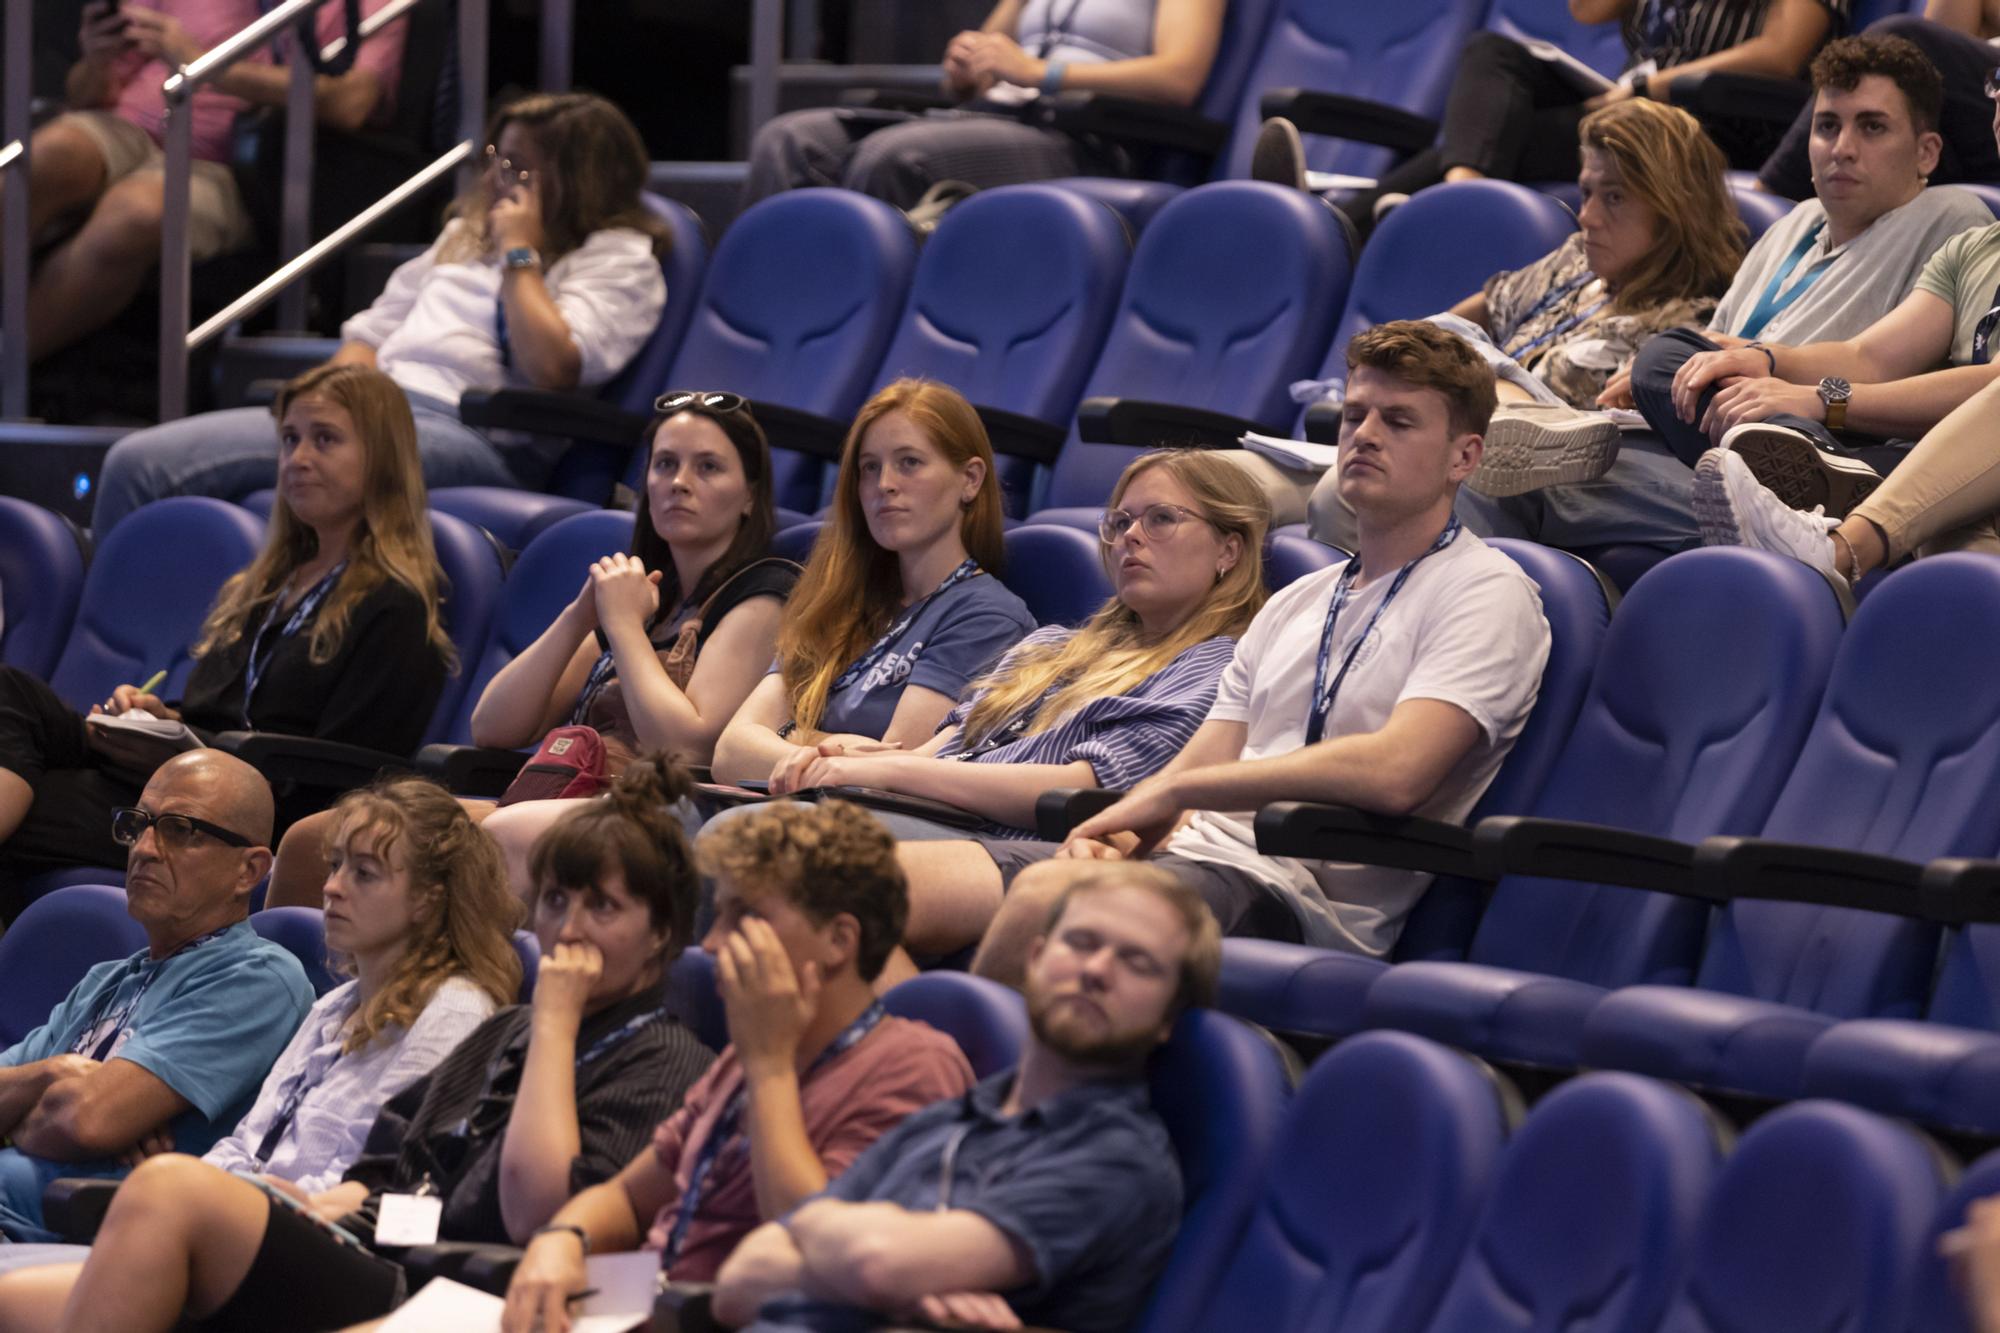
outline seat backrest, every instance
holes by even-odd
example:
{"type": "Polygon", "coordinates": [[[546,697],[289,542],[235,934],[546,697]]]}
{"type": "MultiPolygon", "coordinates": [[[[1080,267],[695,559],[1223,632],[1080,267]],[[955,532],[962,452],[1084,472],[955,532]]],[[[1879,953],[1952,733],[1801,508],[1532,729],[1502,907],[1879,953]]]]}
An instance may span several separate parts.
{"type": "Polygon", "coordinates": [[[1482,26],[1520,41],[1538,40],[1548,42],[1582,61],[1608,78],[1616,78],[1630,58],[1618,21],[1592,24],[1580,23],[1571,16],[1568,4],[1551,4],[1544,0],[1494,0],[1482,26]]]}
{"type": "Polygon", "coordinates": [[[79,710],[101,701],[120,683],[140,683],[164,668],[169,676],[157,692],[164,698],[178,698],[194,662],[188,653],[223,582],[250,562],[262,544],[264,522],[237,506],[205,497],[173,497],[144,505],[107,534],[92,560],[69,639],[49,681],[58,694],[79,710]]]}
{"type": "Polygon", "coordinates": [[[1758,189],[1754,186],[1754,176],[1744,180],[1732,172],[1727,185],[1739,216],[1748,229],[1747,243],[1753,244],[1774,224],[1789,214],[1795,206],[1794,202],[1758,189]]]}
{"type": "Polygon", "coordinates": [[[1937,1148],[1910,1128],[1840,1103],[1807,1101],[1791,1104],[1761,1119],[1746,1133],[1718,1176],[1700,1223],[1689,1267],[1659,1333],[1812,1333],[1898,1329],[1909,1310],[1922,1250],[1945,1193],[1937,1148]]]}
{"type": "Polygon", "coordinates": [[[669,1010],[709,1048],[719,1052],[730,1042],[725,1009],[718,991],[713,957],[703,949],[691,947],[684,950],[669,970],[666,993],[669,1010]]]}
{"type": "Polygon", "coordinates": [[[1022,599],[1039,624],[1079,625],[1100,609],[1116,590],[1105,568],[1097,535],[1068,526],[1027,524],[1009,530],[1002,536],[1006,559],[1004,584],[1022,599]]]}
{"type": "Polygon", "coordinates": [[[1356,269],[1343,315],[1320,373],[1323,378],[1346,378],[1346,346],[1355,333],[1383,321],[1423,317],[1444,311],[1480,289],[1496,273],[1522,268],[1556,249],[1575,229],[1574,220],[1560,203],[1526,187],[1503,181],[1483,180],[1438,185],[1422,191],[1387,215],[1373,233],[1356,269]]]}
{"type": "Polygon", "coordinates": [[[250,924],[259,936],[284,948],[300,962],[317,996],[323,996],[340,984],[341,979],[329,971],[322,910],[301,906],[270,907],[250,915],[250,924]]]}
{"type": "Polygon", "coordinates": [[[1376,1030],[1343,1042],[1313,1065],[1292,1101],[1247,1222],[1239,1227],[1226,1268],[1210,1286],[1194,1328],[1333,1329],[1359,1333],[1422,1328],[1459,1260],[1503,1149],[1509,1125],[1500,1085],[1489,1069],[1468,1057],[1411,1034],[1376,1030]]]}
{"type": "Polygon", "coordinates": [[[1971,1333],[1963,1294],[1935,1240],[1963,1225],[1971,1203],[2000,1194],[2000,1151],[1988,1152],[1970,1165],[1944,1202],[1932,1228],[1932,1242],[1924,1244],[1915,1282],[1916,1293],[1910,1317],[1903,1326],[1905,1333],[1971,1333]]]}
{"type": "MultiPolygon", "coordinates": [[[[2000,787],[2000,676],[1984,668],[1987,653],[2000,654],[2000,566],[1980,555],[1954,554],[1921,561],[1893,574],[1862,603],[1842,640],[1816,721],[1762,830],[1768,838],[1826,844],[1919,862],[1942,856],[1987,856],[2000,849],[2000,816],[1991,794],[2000,787]]],[[[1711,930],[1697,984],[1846,1017],[1917,1017],[1929,995],[1939,936],[1936,927],[1906,918],[1809,904],[1739,901],[1720,911],[1711,930]]]]}
{"type": "MultiPolygon", "coordinates": [[[[1540,816],[1600,823],[1684,841],[1760,830],[1819,704],[1844,623],[1839,604],[1826,580],[1798,562],[1747,549],[1716,547],[1682,553],[1645,574],[1624,599],[1605,634],[1583,705],[1531,811],[1540,816]]],[[[1649,982],[1684,984],[1691,978],[1707,912],[1701,904],[1663,894],[1515,875],[1498,882],[1468,954],[1473,960],[1611,986],[1649,982]]]]}
{"type": "Polygon", "coordinates": [[[540,635],[583,586],[590,564],[605,555],[627,550],[633,526],[633,516],[616,511],[594,511],[566,518],[545,529],[517,557],[507,575],[483,650],[463,668],[467,680],[446,739],[462,743],[470,741],[470,718],[481,692],[496,673],[540,635]]]}
{"type": "MultiPolygon", "coordinates": [[[[1225,180],[1188,190],[1163,207],[1140,240],[1110,333],[1084,391],[1086,397],[1106,395],[1195,406],[1243,417],[1282,432],[1296,416],[1288,386],[1316,366],[1346,294],[1349,274],[1348,248],[1328,205],[1304,192],[1258,182],[1225,180]]],[[[1054,466],[1045,506],[1102,506],[1120,470],[1143,450],[1119,445],[1081,443],[1073,430],[1054,466]]]]}
{"type": "Polygon", "coordinates": [[[465,520],[435,509],[428,512],[436,553],[447,582],[440,609],[443,625],[459,657],[458,670],[447,679],[426,733],[426,741],[444,740],[463,706],[464,696],[491,636],[494,621],[501,599],[505,574],[500,550],[492,536],[465,520]]]}
{"type": "Polygon", "coordinates": [[[804,564],[824,525],[823,521],[817,519],[787,527],[775,534],[771,546],[771,553],[776,556],[804,564]]]}
{"type": "MultiPolygon", "coordinates": [[[[917,256],[916,238],[902,212],[879,200],[843,189],[802,189],[764,199],[736,219],[717,246],[665,387],[726,390],[843,421],[850,419],[864,399],[902,313],[917,256]]],[[[810,512],[818,504],[822,471],[820,461],[781,448],[774,451],[773,477],[778,505],[810,512]]]]}
{"type": "MultiPolygon", "coordinates": [[[[1478,22],[1486,0],[1415,0],[1399,5],[1330,4],[1320,0],[1281,0],[1231,118],[1234,131],[1222,162],[1228,176],[1247,177],[1254,140],[1261,122],[1260,101],[1264,91],[1285,86],[1324,90],[1376,101],[1431,118],[1441,115],[1464,40],[1478,22]]],[[[1314,169],[1377,177],[1397,159],[1393,150],[1354,141],[1313,138],[1307,140],[1307,163],[1314,169]]]]}
{"type": "Polygon", "coordinates": [[[1726,1130],[1708,1107],[1683,1089],[1627,1074],[1591,1073],[1566,1083],[1539,1102],[1508,1146],[1462,1263],[1425,1333],[1651,1333],[1672,1296],[1721,1157],[1726,1130]]]}
{"type": "Polygon", "coordinates": [[[516,1001],[523,1004],[531,1003],[539,968],[540,952],[538,938],[527,930],[517,930],[512,933],[511,943],[522,969],[522,978],[516,1001]]]}
{"type": "Polygon", "coordinates": [[[1348,559],[1351,553],[1311,538],[1293,533],[1274,533],[1268,538],[1264,555],[1264,576],[1267,589],[1274,593],[1295,581],[1348,559]]]}
{"type": "Polygon", "coordinates": [[[1219,1012],[1198,1009],[1182,1014],[1169,1041],[1153,1055],[1149,1069],[1152,1105],[1171,1135],[1182,1175],[1183,1213],[1174,1248],[1138,1329],[1142,1333],[1195,1333],[1220,1326],[1203,1318],[1204,1299],[1221,1275],[1254,1206],[1291,1100],[1291,1076],[1270,1036],[1219,1012]]]}
{"type": "Polygon", "coordinates": [[[1996,219],[2000,219],[2000,185],[1981,183],[1960,183],[1955,188],[1967,190],[1977,195],[1993,214],[1996,219]]]}
{"type": "MultiPolygon", "coordinates": [[[[873,381],[877,389],[904,375],[948,383],[976,406],[997,408],[1058,425],[1068,425],[1117,306],[1132,253],[1124,225],[1110,209],[1076,192],[1047,185],[1023,185],[981,192],[951,210],[924,247],[897,332],[873,381]]],[[[1029,461],[1002,457],[997,462],[1010,513],[1024,513],[1035,468],[1029,461]]]]}
{"type": "Polygon", "coordinates": [[[46,679],[54,667],[70,633],[85,580],[85,566],[77,532],[66,519],[36,505],[12,497],[0,496],[0,610],[4,610],[4,630],[0,630],[0,661],[46,679]]]}
{"type": "Polygon", "coordinates": [[[146,933],[129,915],[124,890],[100,884],[61,887],[29,904],[0,936],[0,1050],[11,1046],[46,1021],[52,1011],[96,963],[128,957],[147,947],[146,933]]]}
{"type": "Polygon", "coordinates": [[[955,1039],[977,1078],[982,1079],[1018,1064],[1028,1033],[1028,1021],[1021,995],[1009,987],[964,973],[933,971],[903,981],[881,997],[888,1012],[902,1018],[921,1021],[955,1039]]]}

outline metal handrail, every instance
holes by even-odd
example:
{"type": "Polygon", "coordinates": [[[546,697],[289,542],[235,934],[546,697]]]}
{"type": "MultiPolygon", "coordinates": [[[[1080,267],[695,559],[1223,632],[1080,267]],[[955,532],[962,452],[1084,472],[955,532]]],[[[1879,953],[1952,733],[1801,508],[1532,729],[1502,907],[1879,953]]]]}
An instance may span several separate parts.
{"type": "Polygon", "coordinates": [[[206,52],[190,64],[179,68],[164,81],[161,92],[170,111],[186,102],[196,89],[212,81],[240,61],[269,43],[302,18],[314,15],[327,0],[285,0],[281,4],[206,52]]]}
{"type": "MultiPolygon", "coordinates": [[[[403,17],[425,0],[398,0],[364,19],[358,30],[358,39],[364,42],[390,24],[403,17]]],[[[348,39],[344,34],[321,47],[320,57],[322,62],[329,62],[337,58],[346,47],[348,39]]]]}
{"type": "Polygon", "coordinates": [[[19,161],[24,161],[26,157],[26,150],[25,141],[17,139],[0,149],[0,173],[12,167],[19,161]]]}

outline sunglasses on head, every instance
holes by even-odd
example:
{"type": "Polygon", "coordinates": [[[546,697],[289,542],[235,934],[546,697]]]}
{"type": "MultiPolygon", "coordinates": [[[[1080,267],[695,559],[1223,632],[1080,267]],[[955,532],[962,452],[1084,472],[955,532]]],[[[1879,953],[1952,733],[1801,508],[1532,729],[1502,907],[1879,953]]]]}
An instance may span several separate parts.
{"type": "Polygon", "coordinates": [[[749,404],[743,396],[734,393],[718,391],[670,390],[655,399],[654,408],[656,413],[668,414],[691,408],[698,408],[726,414],[745,410],[749,404]]]}

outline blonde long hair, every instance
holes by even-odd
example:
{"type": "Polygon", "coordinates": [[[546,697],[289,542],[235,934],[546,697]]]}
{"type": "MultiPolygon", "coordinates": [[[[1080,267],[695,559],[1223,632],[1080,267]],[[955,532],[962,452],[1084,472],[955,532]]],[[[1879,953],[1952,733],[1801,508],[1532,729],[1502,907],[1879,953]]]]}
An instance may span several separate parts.
{"type": "Polygon", "coordinates": [[[970,557],[989,575],[999,576],[1003,567],[1001,499],[992,450],[984,427],[968,401],[951,388],[932,381],[906,378],[890,383],[864,404],[845,438],[830,518],[818,537],[781,622],[777,645],[781,676],[792,705],[792,718],[802,729],[817,729],[835,680],[894,621],[903,592],[898,556],[873,541],[860,503],[859,448],[868,427],[891,413],[900,412],[912,421],[955,469],[975,457],[985,462],[985,480],[960,520],[960,537],[970,557]]]}
{"type": "Polygon", "coordinates": [[[1659,218],[1659,233],[1652,251],[1622,280],[1611,309],[1628,315],[1682,300],[1720,296],[1728,287],[1743,256],[1747,234],[1725,182],[1726,159],[1695,118],[1686,111],[1643,98],[1631,98],[1587,114],[1579,125],[1580,146],[1604,153],[1615,162],[1625,188],[1643,200],[1659,218]]]}
{"type": "MultiPolygon", "coordinates": [[[[961,733],[965,748],[973,748],[1060,682],[1062,687],[1036,711],[1024,735],[1046,730],[1092,699],[1123,694],[1191,647],[1216,636],[1240,637],[1267,598],[1261,556],[1271,513],[1263,493],[1246,472],[1210,451],[1179,449],[1146,454],[1127,466],[1115,485],[1109,507],[1116,508],[1131,485],[1148,470],[1162,469],[1191,494],[1201,514],[1223,534],[1241,537],[1243,555],[1216,584],[1199,608],[1169,635],[1148,643],[1137,615],[1115,595],[1076,632],[1061,643],[1022,650],[1003,672],[993,672],[973,687],[984,691],[968,714],[961,733]]],[[[1110,573],[1114,549],[1103,544],[1100,556],[1110,573]]]]}
{"type": "MultiPolygon", "coordinates": [[[[521,912],[496,843],[482,834],[456,799],[429,780],[402,776],[347,794],[337,804],[328,846],[342,844],[363,831],[374,834],[374,854],[385,862],[399,846],[408,872],[411,918],[407,942],[387,982],[357,1011],[342,1046],[348,1054],[362,1050],[389,1028],[409,1028],[446,980],[462,975],[501,1006],[513,1002],[520,988],[521,966],[510,939],[521,912]]],[[[343,972],[352,965],[341,959],[343,972]]]]}
{"type": "MultiPolygon", "coordinates": [[[[439,616],[442,578],[426,513],[427,500],[412,413],[405,395],[386,374],[354,364],[311,369],[287,383],[274,401],[273,414],[281,422],[292,403],[309,394],[320,394],[349,413],[364,451],[363,513],[349,551],[347,569],[313,620],[309,638],[309,660],[322,665],[334,657],[355,608],[379,585],[392,580],[416,594],[424,606],[428,641],[449,669],[456,670],[456,654],[439,616]]],[[[265,545],[251,564],[225,582],[205,621],[192,655],[199,657],[234,644],[281,593],[293,572],[317,552],[317,533],[297,518],[280,490],[272,512],[265,545]]]]}

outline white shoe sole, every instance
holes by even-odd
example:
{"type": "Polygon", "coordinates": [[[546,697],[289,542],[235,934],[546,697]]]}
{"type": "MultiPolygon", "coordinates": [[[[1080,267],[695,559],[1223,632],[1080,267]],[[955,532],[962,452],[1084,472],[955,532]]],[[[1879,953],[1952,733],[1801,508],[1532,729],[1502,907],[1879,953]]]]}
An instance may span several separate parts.
{"type": "Polygon", "coordinates": [[[1495,419],[1487,431],[1481,464],[1467,483],[1476,491],[1492,497],[1509,497],[1557,485],[1582,483],[1603,476],[1617,460],[1620,432],[1615,424],[1602,418],[1585,417],[1550,423],[1518,416],[1495,419]]]}
{"type": "Polygon", "coordinates": [[[1716,448],[1705,452],[1695,465],[1692,489],[1692,505],[1704,546],[1724,545],[1739,546],[1745,543],[1735,508],[1729,499],[1722,464],[1723,450],[1716,448]]]}

